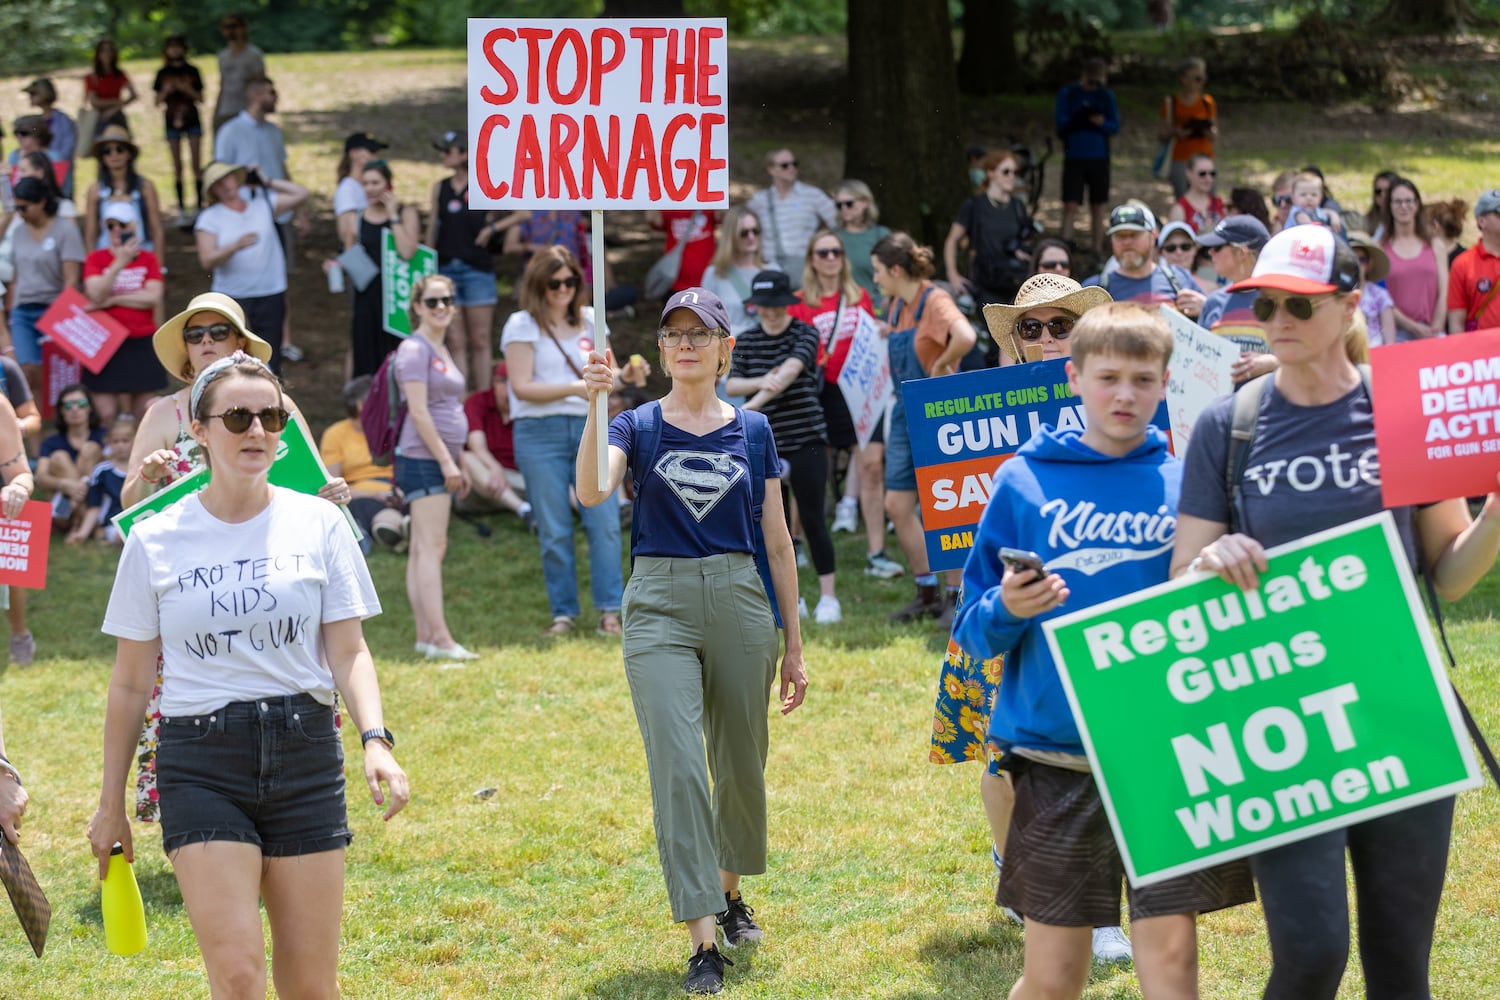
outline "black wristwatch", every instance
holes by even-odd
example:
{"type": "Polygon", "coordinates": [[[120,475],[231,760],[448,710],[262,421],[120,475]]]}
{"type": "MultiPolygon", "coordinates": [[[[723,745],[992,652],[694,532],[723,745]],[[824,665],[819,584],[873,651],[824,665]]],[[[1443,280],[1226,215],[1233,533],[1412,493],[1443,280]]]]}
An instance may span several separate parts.
{"type": "Polygon", "coordinates": [[[393,749],[395,742],[394,734],[388,728],[377,728],[364,731],[360,734],[362,746],[366,745],[372,740],[380,740],[384,742],[388,749],[393,749]]]}

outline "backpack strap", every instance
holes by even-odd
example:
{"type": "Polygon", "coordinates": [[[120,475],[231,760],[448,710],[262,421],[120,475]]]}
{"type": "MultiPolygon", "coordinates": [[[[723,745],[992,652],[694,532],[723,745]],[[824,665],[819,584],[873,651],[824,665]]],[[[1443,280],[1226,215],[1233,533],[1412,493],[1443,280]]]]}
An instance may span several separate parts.
{"type": "Polygon", "coordinates": [[[647,476],[649,463],[653,460],[659,447],[662,432],[661,419],[661,409],[659,401],[651,400],[634,409],[635,423],[630,464],[635,501],[632,508],[631,531],[631,559],[632,569],[640,530],[642,490],[647,476]]]}
{"type": "Polygon", "coordinates": [[[761,413],[741,410],[751,477],[752,516],[756,566],[763,583],[777,629],[784,627],[777,600],[762,528],[762,518],[765,495],[765,484],[768,474],[768,445],[771,436],[769,420],[761,413]]]}

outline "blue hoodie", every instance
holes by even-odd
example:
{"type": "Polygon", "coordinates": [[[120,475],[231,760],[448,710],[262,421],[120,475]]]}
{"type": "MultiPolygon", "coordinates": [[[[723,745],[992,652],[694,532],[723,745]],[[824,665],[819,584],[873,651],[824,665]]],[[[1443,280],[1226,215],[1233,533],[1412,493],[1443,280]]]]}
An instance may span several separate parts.
{"type": "Polygon", "coordinates": [[[964,599],[955,616],[953,637],[966,654],[980,661],[1007,654],[996,709],[991,713],[988,737],[1003,749],[1018,747],[1083,755],[1085,751],[1042,628],[1043,622],[1168,580],[1183,465],[1168,452],[1166,436],[1151,426],[1143,443],[1124,457],[1107,457],[1084,444],[1078,430],[1058,431],[1048,424],[999,468],[963,576],[964,599]],[[997,552],[1001,546],[1030,550],[1041,556],[1049,572],[1061,574],[1071,593],[1065,605],[1033,619],[1019,619],[1007,612],[999,594],[1004,568],[997,552]]]}

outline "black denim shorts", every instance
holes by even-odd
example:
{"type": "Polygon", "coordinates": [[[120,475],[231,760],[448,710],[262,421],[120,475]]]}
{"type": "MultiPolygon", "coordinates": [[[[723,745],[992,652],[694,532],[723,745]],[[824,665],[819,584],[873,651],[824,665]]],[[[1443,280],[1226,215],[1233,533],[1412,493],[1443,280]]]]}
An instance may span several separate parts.
{"type": "Polygon", "coordinates": [[[231,703],[206,715],[160,719],[157,765],[164,850],[169,854],[187,844],[215,841],[232,841],[257,845],[266,857],[296,856],[344,848],[353,840],[347,819],[342,742],[334,721],[334,709],[304,693],[231,703]]]}

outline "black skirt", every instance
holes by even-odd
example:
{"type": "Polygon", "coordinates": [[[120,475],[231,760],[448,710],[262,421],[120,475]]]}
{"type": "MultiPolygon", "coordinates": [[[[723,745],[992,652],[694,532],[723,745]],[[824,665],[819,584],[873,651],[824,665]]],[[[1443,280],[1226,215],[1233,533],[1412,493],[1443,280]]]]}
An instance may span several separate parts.
{"type": "Polygon", "coordinates": [[[164,390],[168,384],[168,377],[155,354],[150,336],[127,338],[97,375],[83,369],[81,381],[86,388],[93,392],[122,393],[149,393],[164,390]]]}

